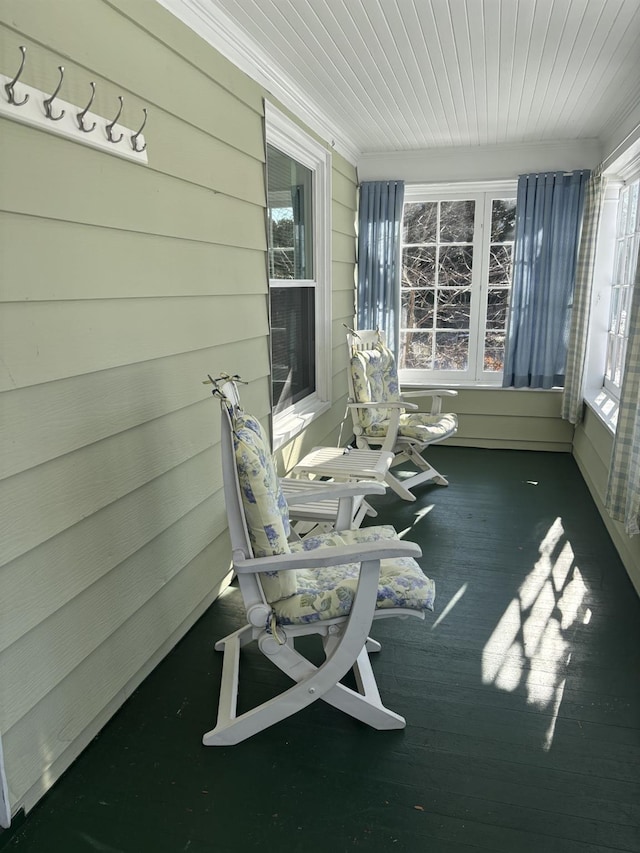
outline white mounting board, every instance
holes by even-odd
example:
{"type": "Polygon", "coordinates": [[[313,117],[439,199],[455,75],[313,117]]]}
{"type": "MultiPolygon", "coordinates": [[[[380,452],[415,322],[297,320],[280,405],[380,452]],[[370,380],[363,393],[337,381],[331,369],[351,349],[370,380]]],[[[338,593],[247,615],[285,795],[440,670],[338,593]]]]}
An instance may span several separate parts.
{"type": "MultiPolygon", "coordinates": [[[[116,139],[122,134],[122,138],[118,143],[110,142],[107,137],[106,127],[112,120],[88,111],[83,120],[88,128],[95,122],[96,126],[92,132],[84,132],[79,129],[76,115],[84,109],[56,97],[52,105],[54,115],[59,115],[61,110],[65,111],[64,116],[57,121],[47,118],[43,103],[50,95],[18,81],[14,90],[15,99],[21,102],[28,93],[29,99],[22,107],[9,103],[4,86],[13,79],[0,74],[0,115],[45,131],[56,134],[107,153],[144,164],[148,164],[147,151],[134,151],[130,137],[137,132],[117,123],[113,129],[113,135],[116,139]]],[[[140,148],[145,145],[144,134],[137,137],[137,143],[140,148]]],[[[118,102],[114,101],[114,117],[117,111],[118,102]]],[[[141,124],[144,117],[141,113],[141,124]]]]}

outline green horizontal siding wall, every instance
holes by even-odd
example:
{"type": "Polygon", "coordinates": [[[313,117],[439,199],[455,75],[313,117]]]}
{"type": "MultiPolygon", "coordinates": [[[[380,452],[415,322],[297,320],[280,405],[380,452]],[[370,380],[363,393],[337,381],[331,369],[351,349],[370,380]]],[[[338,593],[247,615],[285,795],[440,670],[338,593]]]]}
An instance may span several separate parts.
{"type": "MultiPolygon", "coordinates": [[[[459,389],[457,398],[443,398],[443,409],[457,413],[460,426],[456,435],[449,443],[472,447],[536,450],[558,452],[571,452],[574,427],[561,419],[561,393],[552,391],[491,388],[459,389]]],[[[430,402],[426,397],[420,407],[429,410],[430,402]]],[[[413,402],[421,403],[419,398],[413,402]]]]}
{"type": "MultiPolygon", "coordinates": [[[[266,421],[269,413],[269,361],[264,172],[263,90],[152,0],[84,0],[80,3],[8,0],[0,8],[1,72],[11,74],[19,61],[18,45],[28,47],[23,82],[47,92],[56,84],[58,64],[65,65],[63,99],[82,106],[88,99],[90,80],[96,83],[95,113],[115,115],[118,95],[124,95],[123,125],[137,128],[147,107],[148,166],[139,165],[15,122],[2,120],[0,255],[2,262],[0,326],[0,415],[6,452],[0,459],[0,691],[0,725],[12,808],[30,808],[225,585],[230,562],[219,460],[218,408],[202,380],[223,370],[240,373],[250,383],[242,393],[247,406],[266,421]]],[[[334,406],[282,454],[294,458],[314,443],[337,440],[346,396],[346,353],[342,325],[354,316],[356,169],[333,155],[333,252],[334,406]]]]}

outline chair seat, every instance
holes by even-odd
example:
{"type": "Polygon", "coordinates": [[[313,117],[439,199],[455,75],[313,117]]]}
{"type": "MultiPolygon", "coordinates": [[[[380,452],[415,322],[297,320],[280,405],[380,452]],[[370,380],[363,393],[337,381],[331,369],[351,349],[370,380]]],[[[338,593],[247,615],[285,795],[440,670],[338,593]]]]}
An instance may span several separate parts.
{"type": "MultiPolygon", "coordinates": [[[[455,434],[458,426],[458,420],[456,414],[450,413],[432,415],[424,413],[405,413],[400,416],[398,435],[404,437],[417,439],[422,442],[430,442],[442,440],[455,434]]],[[[389,420],[370,425],[365,431],[365,435],[372,437],[385,437],[388,429],[389,420]]]]}
{"type": "MultiPolygon", "coordinates": [[[[277,622],[282,625],[301,624],[344,617],[349,614],[358,581],[359,564],[347,564],[330,568],[297,570],[295,574],[296,580],[296,594],[272,603],[277,622]]],[[[382,559],[376,609],[401,608],[418,611],[432,610],[435,596],[435,583],[423,573],[417,562],[412,558],[382,559]]],[[[291,543],[292,552],[398,538],[393,527],[384,525],[307,537],[304,541],[291,543]]]]}

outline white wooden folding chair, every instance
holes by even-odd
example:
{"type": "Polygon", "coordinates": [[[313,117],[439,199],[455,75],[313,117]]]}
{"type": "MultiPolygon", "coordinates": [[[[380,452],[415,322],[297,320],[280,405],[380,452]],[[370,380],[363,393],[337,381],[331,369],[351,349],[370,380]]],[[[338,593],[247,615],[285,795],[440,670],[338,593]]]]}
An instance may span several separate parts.
{"type": "Polygon", "coordinates": [[[410,490],[419,485],[429,482],[447,486],[448,482],[422,455],[428,446],[453,436],[457,432],[458,421],[455,413],[442,413],[442,397],[457,397],[457,391],[448,389],[424,390],[400,393],[395,357],[386,345],[383,333],[377,330],[348,330],[347,339],[349,354],[349,406],[352,416],[355,439],[358,448],[377,448],[394,453],[392,468],[406,461],[413,462],[419,472],[400,481],[390,471],[385,480],[402,499],[412,501],[416,499],[410,490]],[[410,397],[430,397],[432,401],[431,412],[420,413],[416,404],[409,402],[410,397]]]}
{"type": "MultiPolygon", "coordinates": [[[[336,527],[341,529],[360,527],[365,516],[376,517],[378,512],[365,500],[365,494],[379,494],[384,492],[384,488],[374,482],[352,490],[341,489],[336,490],[333,484],[324,479],[313,479],[294,477],[280,477],[280,486],[288,503],[290,519],[295,532],[302,535],[313,530],[325,532],[336,527]]],[[[210,384],[227,398],[232,406],[242,407],[238,385],[245,384],[239,375],[230,375],[222,372],[217,378],[208,377],[202,384],[210,384]]]]}
{"type": "MultiPolygon", "coordinates": [[[[425,610],[433,610],[434,582],[425,576],[414,558],[421,556],[419,546],[399,539],[393,528],[387,526],[332,532],[290,543],[287,537],[290,527],[287,507],[262,428],[257,420],[241,410],[215,389],[214,393],[220,396],[222,428],[221,439],[223,476],[234,569],[245,606],[247,622],[235,632],[217,642],[215,648],[224,652],[217,725],[203,736],[204,745],[233,745],[288,717],[320,699],[377,729],[404,728],[405,719],[383,706],[368,655],[381,647],[368,636],[373,620],[397,615],[424,618],[425,610]],[[237,708],[241,648],[254,639],[261,652],[295,682],[287,691],[241,714],[237,708]],[[295,647],[296,638],[315,634],[321,641],[326,659],[317,667],[295,647]],[[339,682],[353,668],[357,691],[339,682]]],[[[359,484],[336,484],[335,488],[353,489],[359,484]]]]}

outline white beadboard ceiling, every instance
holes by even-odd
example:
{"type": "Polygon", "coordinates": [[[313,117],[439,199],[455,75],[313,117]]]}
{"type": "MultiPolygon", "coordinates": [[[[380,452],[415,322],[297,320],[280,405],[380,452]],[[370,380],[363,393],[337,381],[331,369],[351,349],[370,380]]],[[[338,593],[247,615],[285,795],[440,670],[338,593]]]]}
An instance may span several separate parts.
{"type": "Polygon", "coordinates": [[[354,159],[364,153],[408,151],[454,146],[475,146],[602,138],[621,125],[640,101],[640,0],[159,0],[306,120],[354,159]]]}

